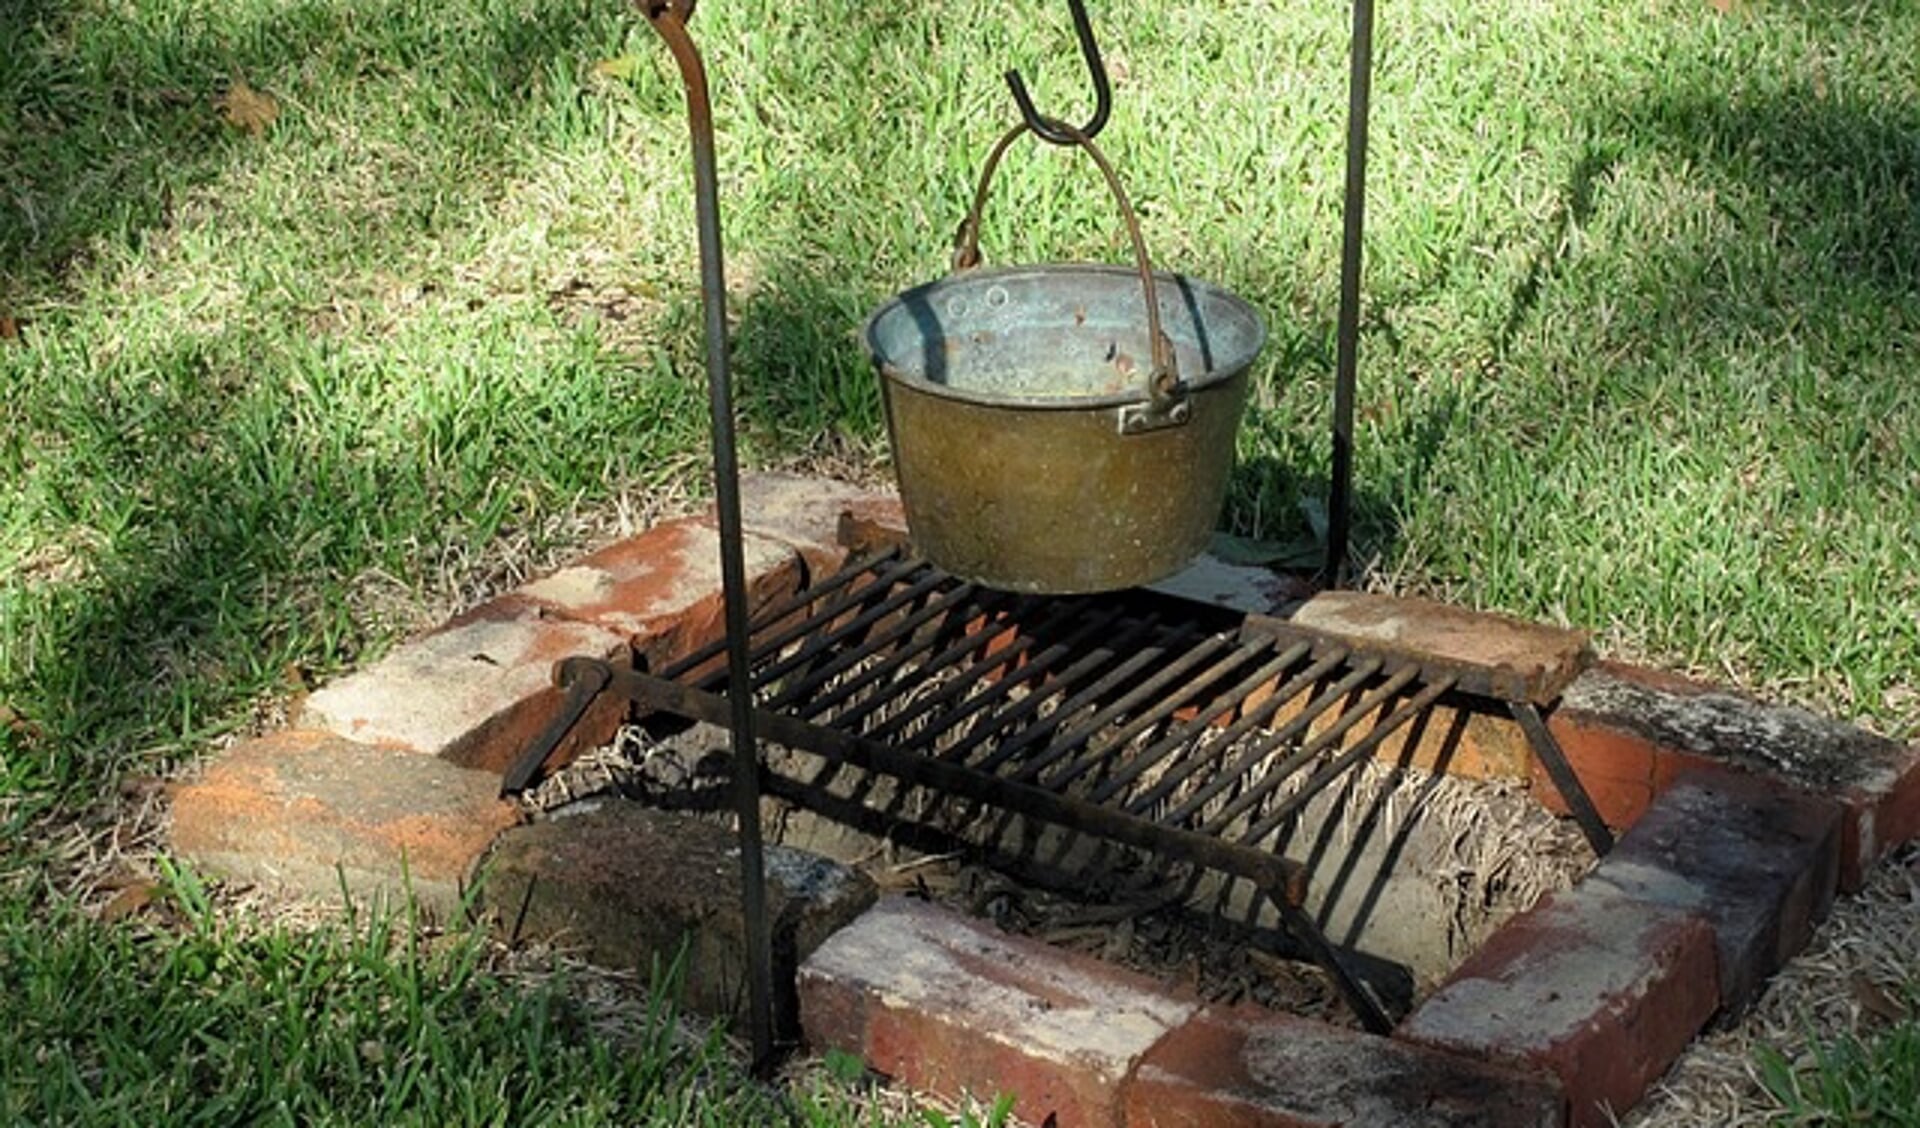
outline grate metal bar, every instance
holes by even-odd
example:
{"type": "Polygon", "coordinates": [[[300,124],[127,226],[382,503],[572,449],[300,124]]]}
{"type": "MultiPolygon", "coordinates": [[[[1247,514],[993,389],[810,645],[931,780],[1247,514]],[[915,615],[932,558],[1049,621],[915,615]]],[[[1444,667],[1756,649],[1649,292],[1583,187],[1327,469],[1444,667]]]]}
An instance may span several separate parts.
{"type": "MultiPolygon", "coordinates": [[[[1148,771],[1176,752],[1188,748],[1214,731],[1217,723],[1245,704],[1249,697],[1307,656],[1312,647],[1302,643],[1294,643],[1238,681],[1190,719],[1129,760],[1092,792],[1093,802],[1105,802],[1133,785],[1148,771]]],[[[1270,699],[1255,710],[1248,710],[1219,733],[1218,740],[1235,740],[1285,703],[1270,699]]],[[[1175,765],[1161,777],[1179,777],[1184,763],[1175,765]]]]}
{"type": "MultiPolygon", "coordinates": [[[[1127,626],[1105,646],[1092,649],[1077,661],[1048,681],[1047,692],[1031,691],[1003,714],[998,724],[976,724],[970,735],[942,752],[944,758],[965,762],[973,750],[990,738],[1038,712],[1047,702],[1066,697],[1069,703],[1087,690],[1074,691],[1074,687],[1112,661],[1122,651],[1159,626],[1159,616],[1151,614],[1127,626]]],[[[1096,686],[1105,683],[1105,678],[1095,682],[1096,686]]]]}
{"type": "MultiPolygon", "coordinates": [[[[1276,750],[1296,742],[1327,709],[1377,673],[1380,664],[1370,662],[1336,682],[1303,706],[1299,713],[1278,727],[1165,816],[1171,821],[1184,821],[1225,790],[1257,770],[1276,750]]],[[[1385,683],[1339,717],[1306,747],[1264,772],[1277,786],[1334,741],[1340,738],[1354,723],[1402,689],[1416,677],[1414,669],[1405,666],[1385,683]]]]}
{"type": "MultiPolygon", "coordinates": [[[[756,686],[770,684],[798,669],[804,668],[815,659],[828,652],[837,644],[858,637],[888,615],[928,594],[941,585],[946,578],[936,571],[929,570],[919,579],[896,588],[884,598],[842,622],[830,622],[824,629],[806,636],[804,642],[795,650],[760,670],[756,677],[756,686]]],[[[973,587],[962,584],[969,593],[973,587]]]]}
{"type": "MultiPolygon", "coordinates": [[[[1258,768],[1275,749],[1292,743],[1309,730],[1315,720],[1378,673],[1378,662],[1367,662],[1311,695],[1295,715],[1257,743],[1256,750],[1241,756],[1233,767],[1203,788],[1203,792],[1217,792],[1239,781],[1239,777],[1258,768]]],[[[1328,654],[1275,694],[1276,699],[1286,700],[1302,695],[1324,676],[1328,669],[1345,661],[1346,653],[1328,654]]]]}
{"type": "Polygon", "coordinates": [[[1023,604],[1016,604],[1014,609],[975,616],[964,614],[950,616],[940,631],[930,631],[929,649],[939,644],[942,636],[951,637],[944,628],[951,623],[959,637],[933,656],[905,671],[895,661],[878,662],[824,695],[819,704],[802,710],[802,716],[816,720],[832,709],[844,706],[831,722],[842,728],[853,729],[860,721],[895,701],[879,683],[897,682],[905,675],[924,681],[928,671],[943,670],[987,649],[993,639],[1016,623],[1015,610],[1023,604]]]}
{"type": "MultiPolygon", "coordinates": [[[[1243,711],[1242,716],[1207,742],[1213,754],[1202,754],[1197,746],[1193,754],[1174,764],[1146,791],[1129,800],[1128,808],[1139,814],[1150,809],[1175,790],[1195,772],[1210,762],[1217,762],[1221,755],[1248,732],[1270,720],[1283,707],[1340,663],[1338,659],[1328,655],[1292,677],[1287,684],[1256,708],[1243,711]]],[[[1311,649],[1305,644],[1297,644],[1287,652],[1292,655],[1311,649]]],[[[1372,674],[1364,669],[1348,677],[1363,678],[1372,674]]],[[[1334,696],[1330,693],[1323,696],[1330,703],[1334,696]]]]}
{"type": "MultiPolygon", "coordinates": [[[[861,647],[844,649],[830,660],[812,668],[802,677],[781,688],[765,702],[772,708],[781,708],[808,697],[834,679],[897,642],[907,640],[923,626],[936,619],[944,619],[956,607],[974,598],[975,590],[969,585],[962,585],[933,596],[918,608],[872,634],[861,647]]],[[[896,668],[923,649],[923,644],[910,642],[907,646],[891,654],[896,668]]],[[[819,646],[809,645],[782,663],[793,662],[809,653],[817,655],[832,645],[829,641],[819,646]]],[[[930,648],[938,640],[936,635],[924,641],[924,648],[930,648]]],[[[1006,597],[986,599],[991,604],[1003,603],[1006,597]]],[[[802,661],[795,664],[796,669],[806,664],[802,661]]],[[[875,666],[883,674],[887,667],[875,666]]],[[[880,625],[876,619],[871,625],[880,625]]]]}
{"type": "MultiPolygon", "coordinates": [[[[898,714],[867,726],[866,735],[882,741],[902,732],[929,713],[947,707],[996,674],[1002,675],[1030,649],[1037,633],[1054,630],[1070,620],[1076,608],[1057,604],[1037,626],[1023,627],[1016,623],[985,623],[963,647],[949,648],[959,650],[952,662],[938,665],[929,664],[915,669],[913,681],[922,685],[939,682],[939,689],[910,700],[898,714]]],[[[885,706],[902,703],[897,699],[877,694],[835,717],[835,727],[848,731],[872,717],[885,706]]]]}
{"type": "MultiPolygon", "coordinates": [[[[950,688],[961,691],[949,698],[943,693],[945,705],[964,698],[957,708],[941,715],[920,736],[930,750],[941,734],[951,732],[968,718],[1009,697],[1015,689],[1044,677],[1049,669],[1096,633],[1109,628],[1121,618],[1122,610],[1116,607],[1089,617],[1064,637],[1036,652],[1028,652],[1051,632],[1047,627],[1017,636],[1024,645],[1008,647],[1002,652],[1007,660],[998,679],[986,682],[963,676],[955,679],[950,688]]],[[[875,738],[884,740],[904,730],[914,717],[911,712],[886,723],[871,733],[875,738]]],[[[916,713],[923,715],[933,713],[936,700],[928,700],[916,713]]],[[[1048,620],[1055,629],[1065,625],[1078,615],[1069,615],[1059,620],[1048,620]]]]}
{"type": "MultiPolygon", "coordinates": [[[[1249,845],[1257,845],[1295,816],[1313,796],[1372,754],[1390,736],[1425,711],[1452,687],[1451,679],[1428,684],[1380,722],[1362,738],[1311,776],[1299,791],[1278,803],[1242,837],[1249,845]]],[[[1272,791],[1286,776],[1277,771],[1259,784],[1264,794],[1272,791]]],[[[1206,833],[1216,833],[1226,827],[1216,819],[1202,830],[1206,833]]],[[[1323,736],[1315,741],[1324,749],[1333,743],[1323,736]]]]}
{"type": "Polygon", "coordinates": [[[910,641],[890,653],[888,662],[873,662],[864,669],[853,672],[861,659],[871,657],[860,653],[848,655],[847,672],[838,683],[824,688],[824,692],[811,695],[796,693],[795,712],[804,719],[816,719],[871,690],[878,692],[877,683],[901,676],[904,664],[947,642],[949,647],[927,661],[926,666],[939,667],[982,644],[968,624],[980,624],[1002,616],[1010,604],[1018,606],[1013,597],[1004,593],[990,592],[961,614],[949,614],[933,629],[923,630],[910,641]]]}
{"type": "Polygon", "coordinates": [[[1200,695],[1204,689],[1272,650],[1275,644],[1264,639],[1241,644],[1185,685],[1177,685],[1149,708],[1141,712],[1115,733],[1095,745],[1091,739],[1084,744],[1082,753],[1047,781],[1050,786],[1065,788],[1106,760],[1112,749],[1123,747],[1144,733],[1172,718],[1178,711],[1200,695]]]}
{"type": "MultiPolygon", "coordinates": [[[[919,559],[900,560],[901,549],[895,548],[876,557],[848,567],[815,585],[775,601],[756,616],[751,632],[758,634],[811,607],[817,607],[826,596],[842,589],[861,577],[889,565],[903,575],[926,565],[919,559]]],[[[783,630],[773,638],[754,641],[754,653],[757,658],[765,651],[783,646],[816,628],[817,623],[829,620],[860,600],[857,596],[809,615],[806,619],[783,630]]],[[[689,673],[726,653],[726,640],[722,638],[700,647],[662,669],[660,677],[679,681],[689,673]]]]}
{"type": "MultiPolygon", "coordinates": [[[[1015,758],[1027,748],[1057,731],[1076,715],[1097,703],[1129,680],[1163,659],[1170,649],[1191,643],[1197,631],[1192,624],[1181,624],[1168,636],[1166,645],[1143,647],[1093,683],[1061,703],[1053,713],[1002,742],[976,766],[979,770],[993,771],[1015,758]]],[[[1060,743],[1072,748],[1075,730],[1070,730],[1060,743]]],[[[1225,645],[1224,639],[1208,640],[1218,645],[1225,645]]]]}

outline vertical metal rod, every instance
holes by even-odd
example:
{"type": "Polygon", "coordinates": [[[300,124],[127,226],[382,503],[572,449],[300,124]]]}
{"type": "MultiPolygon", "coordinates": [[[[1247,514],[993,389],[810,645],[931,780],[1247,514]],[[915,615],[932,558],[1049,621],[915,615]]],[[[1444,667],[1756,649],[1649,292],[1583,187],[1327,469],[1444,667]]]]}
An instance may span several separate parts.
{"type": "Polygon", "coordinates": [[[1353,465],[1353,423],[1359,329],[1366,165],[1372,58],[1373,0],[1354,0],[1350,71],[1350,95],[1340,301],[1337,328],[1337,362],[1332,435],[1332,453],[1327,552],[1322,578],[1336,588],[1346,584],[1353,465]]]}
{"type": "Polygon", "coordinates": [[[707,366],[729,676],[728,696],[734,761],[733,782],[739,826],[749,988],[749,1021],[755,1072],[764,1074],[773,1068],[772,963],[760,818],[760,765],[754,738],[749,652],[749,621],[727,332],[722,245],[711,109],[704,64],[684,25],[692,0],[649,3],[645,14],[672,51],[686,87],[692,143],[707,366]]]}

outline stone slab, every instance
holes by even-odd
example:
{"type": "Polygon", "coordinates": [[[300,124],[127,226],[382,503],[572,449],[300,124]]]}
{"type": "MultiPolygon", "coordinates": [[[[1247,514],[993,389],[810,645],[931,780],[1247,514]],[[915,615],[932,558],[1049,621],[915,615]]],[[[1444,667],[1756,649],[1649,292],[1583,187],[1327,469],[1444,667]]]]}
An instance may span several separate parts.
{"type": "Polygon", "coordinates": [[[1767,978],[1802,949],[1831,905],[1837,882],[1841,809],[1836,802],[1806,795],[1774,782],[1732,772],[1710,772],[1690,776],[1662,794],[1586,880],[1639,901],[1649,901],[1701,915],[1714,929],[1718,943],[1721,1002],[1726,1013],[1739,1013],[1757,996],[1767,978]]]}
{"type": "Polygon", "coordinates": [[[1326,591],[1312,597],[1292,611],[1285,622],[1349,641],[1353,645],[1419,662],[1431,677],[1441,672],[1458,674],[1461,689],[1547,705],[1592,661],[1592,650],[1584,633],[1419,599],[1350,591],[1326,591]]]}
{"type": "Polygon", "coordinates": [[[1033,1125],[1048,1122],[1092,1128],[1122,1123],[1122,1084],[1154,1043],[1198,1013],[1198,1004],[1134,973],[1025,938],[1010,936],[944,908],[902,898],[888,898],[829,940],[800,968],[799,995],[804,1032],[812,1047],[857,1052],[875,1069],[915,1087],[952,1097],[1014,1094],[1016,1115],[1033,1125]]]}
{"type": "MultiPolygon", "coordinates": [[[[537,606],[507,595],[467,611],[432,632],[399,647],[378,662],[322,687],[307,698],[296,722],[302,727],[327,731],[358,742],[442,757],[462,766],[499,773],[520,756],[557,709],[563,696],[552,682],[552,666],[562,658],[579,654],[604,659],[624,669],[631,666],[631,653],[624,638],[588,624],[556,619],[537,606]]],[[[607,742],[628,713],[627,702],[606,695],[581,720],[550,762],[557,767],[584,749],[607,742]]]]}
{"type": "Polygon", "coordinates": [[[1631,826],[1654,797],[1690,771],[1714,767],[1731,768],[1840,801],[1846,810],[1841,829],[1840,888],[1856,891],[1877,859],[1920,833],[1920,749],[1799,708],[1770,705],[1721,689],[1619,664],[1604,663],[1576,678],[1549,722],[1610,824],[1631,826]]]}
{"type": "Polygon", "coordinates": [[[449,920],[478,861],[498,834],[520,821],[519,807],[497,798],[498,780],[493,774],[465,769],[438,758],[358,744],[324,732],[288,730],[237,745],[209,762],[198,779],[175,787],[172,798],[172,849],[210,873],[321,900],[340,898],[343,882],[351,897],[412,895],[424,910],[449,920]]]}
{"type": "Polygon", "coordinates": [[[1309,581],[1265,567],[1230,563],[1207,551],[1173,576],[1148,586],[1148,591],[1236,611],[1260,614],[1273,614],[1312,595],[1317,588],[1309,581]]]}
{"type": "Polygon", "coordinates": [[[1379,1128],[1554,1128],[1565,1123],[1565,1101],[1557,1083],[1548,1078],[1250,1006],[1210,1007],[1161,1039],[1142,1059],[1125,1089],[1126,1128],[1379,1128]]]}
{"type": "Polygon", "coordinates": [[[1561,1081],[1569,1100],[1569,1122],[1577,1128],[1608,1125],[1634,1105],[1687,1046],[1716,1010],[1720,1000],[1714,932],[1701,917],[1585,883],[1553,896],[1501,928],[1401,1025],[1395,1036],[1441,1050],[1551,1073],[1561,1081]]]}
{"type": "MultiPolygon", "coordinates": [[[[510,941],[539,940],[577,949],[597,964],[649,974],[686,954],[680,984],[687,1006],[704,1014],[743,1017],[747,967],[737,836],[714,823],[621,800],[607,800],[561,817],[515,828],[502,835],[486,866],[479,898],[490,919],[510,941]]],[[[773,925],[776,984],[791,984],[796,963],[874,902],[872,881],[852,869],[801,851],[771,845],[765,852],[769,915],[773,925]]],[[[776,1017],[791,1032],[798,1024],[789,1002],[776,1017]]]]}

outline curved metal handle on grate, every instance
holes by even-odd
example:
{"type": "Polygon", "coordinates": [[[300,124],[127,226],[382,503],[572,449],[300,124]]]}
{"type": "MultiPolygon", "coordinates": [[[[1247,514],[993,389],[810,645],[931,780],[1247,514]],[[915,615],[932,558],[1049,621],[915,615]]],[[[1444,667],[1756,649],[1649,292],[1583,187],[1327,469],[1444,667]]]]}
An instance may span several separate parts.
{"type": "MultiPolygon", "coordinates": [[[[1147,384],[1148,403],[1134,412],[1123,412],[1122,430],[1131,433],[1185,423],[1190,413],[1186,387],[1180,379],[1174,346],[1163,330],[1155,277],[1136,214],[1115,169],[1092,139],[1074,127],[1061,122],[1052,123],[1094,160],[1114,197],[1131,241],[1144,295],[1152,361],[1147,384]]],[[[982,217],[994,175],[1007,148],[1022,135],[1035,130],[1024,121],[1005,133],[990,150],[969,212],[956,235],[951,269],[958,273],[980,264],[979,237],[982,217]]]]}
{"type": "Polygon", "coordinates": [[[1069,6],[1082,55],[1088,67],[1096,98],[1096,108],[1091,118],[1076,130],[1057,119],[1038,112],[1017,69],[1008,69],[1004,75],[1027,127],[1043,140],[1062,146],[1079,145],[1081,140],[1096,137],[1105,126],[1111,110],[1111,94],[1108,78],[1083,0],[1069,0],[1069,6]]]}

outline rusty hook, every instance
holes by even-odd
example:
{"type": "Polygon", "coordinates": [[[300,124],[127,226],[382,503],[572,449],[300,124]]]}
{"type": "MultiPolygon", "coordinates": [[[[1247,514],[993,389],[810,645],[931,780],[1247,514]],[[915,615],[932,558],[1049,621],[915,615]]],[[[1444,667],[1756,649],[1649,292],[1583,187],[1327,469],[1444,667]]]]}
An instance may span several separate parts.
{"type": "Polygon", "coordinates": [[[1075,146],[1098,135],[1106,123],[1111,109],[1111,96],[1108,78],[1083,0],[1069,0],[1069,5],[1082,55],[1087,65],[1095,91],[1096,107],[1092,117],[1076,131],[1063,128],[1064,122],[1041,114],[1036,108],[1018,71],[1011,68],[1005,72],[1005,78],[1019,107],[1023,121],[1034,134],[1055,145],[1075,146]]]}

